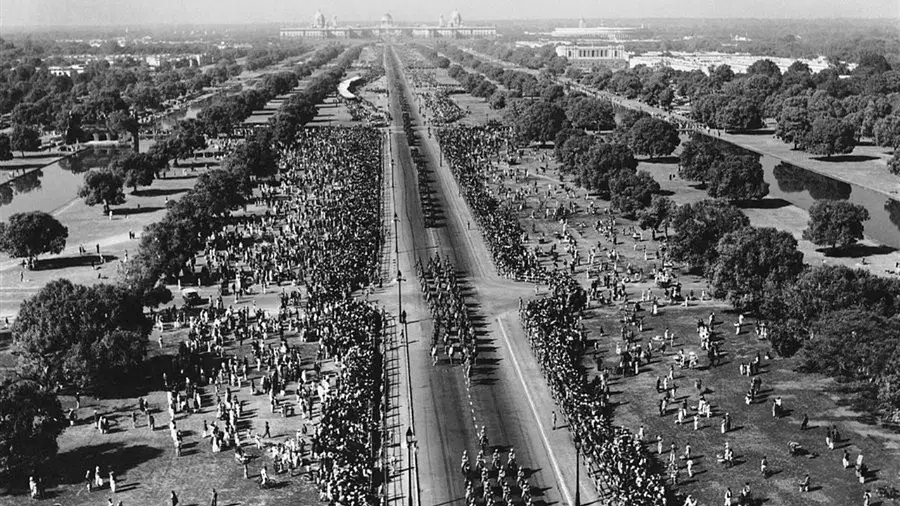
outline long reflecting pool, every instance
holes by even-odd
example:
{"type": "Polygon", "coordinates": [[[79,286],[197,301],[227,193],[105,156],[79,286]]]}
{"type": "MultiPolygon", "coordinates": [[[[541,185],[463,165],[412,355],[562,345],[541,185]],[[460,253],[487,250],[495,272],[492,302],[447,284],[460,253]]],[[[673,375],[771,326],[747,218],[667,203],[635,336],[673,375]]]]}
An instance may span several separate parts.
{"type": "Polygon", "coordinates": [[[722,140],[716,139],[724,150],[738,150],[742,153],[758,157],[764,171],[766,182],[770,185],[768,197],[782,199],[806,210],[816,201],[825,199],[846,200],[864,206],[870,214],[870,219],[864,223],[864,232],[867,237],[886,246],[900,248],[900,201],[890,198],[883,194],[854,184],[841,181],[783,161],[775,157],[750,151],[722,140]]]}
{"type": "Polygon", "coordinates": [[[114,158],[128,151],[128,147],[93,147],[0,185],[0,220],[6,221],[10,215],[21,212],[40,211],[51,213],[68,203],[76,197],[78,189],[83,183],[84,173],[90,169],[105,166],[114,158]]]}

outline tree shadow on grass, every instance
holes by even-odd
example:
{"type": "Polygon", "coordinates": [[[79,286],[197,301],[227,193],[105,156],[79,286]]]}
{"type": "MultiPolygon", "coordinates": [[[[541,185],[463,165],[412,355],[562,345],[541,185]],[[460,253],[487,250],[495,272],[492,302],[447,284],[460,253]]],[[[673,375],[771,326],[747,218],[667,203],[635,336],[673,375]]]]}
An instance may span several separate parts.
{"type": "Polygon", "coordinates": [[[822,248],[815,250],[822,253],[827,257],[838,258],[857,258],[878,255],[886,255],[897,251],[896,248],[883,245],[872,246],[872,245],[855,244],[846,248],[832,248],[828,247],[822,248]]]}
{"type": "Polygon", "coordinates": [[[830,157],[813,157],[814,160],[832,163],[847,163],[869,161],[878,159],[878,157],[869,155],[838,155],[830,157]]]}
{"type": "Polygon", "coordinates": [[[177,189],[148,188],[140,190],[134,195],[144,197],[166,196],[175,195],[185,193],[189,190],[185,188],[177,189]]]}
{"type": "Polygon", "coordinates": [[[764,199],[738,201],[734,203],[741,209],[778,209],[792,205],[788,201],[778,198],[763,198],[764,199]]]}
{"type": "Polygon", "coordinates": [[[51,468],[51,478],[55,479],[55,484],[76,484],[84,481],[85,473],[88,469],[92,470],[99,465],[103,474],[111,470],[120,476],[140,465],[160,456],[165,451],[146,445],[127,445],[123,443],[108,442],[95,445],[79,447],[64,453],[59,454],[55,461],[55,467],[51,468]]]}
{"type": "Polygon", "coordinates": [[[146,206],[148,207],[125,208],[114,209],[114,216],[124,216],[140,214],[150,213],[158,211],[164,209],[164,207],[158,206],[146,206]]]}
{"type": "MultiPolygon", "coordinates": [[[[35,270],[40,271],[59,269],[63,269],[73,267],[88,267],[92,265],[102,265],[100,257],[94,253],[90,255],[77,255],[42,259],[38,261],[35,270]]],[[[119,258],[113,255],[105,254],[102,256],[106,263],[113,262],[119,258]]]]}
{"type": "Polygon", "coordinates": [[[664,156],[666,157],[650,158],[642,160],[644,162],[650,164],[678,164],[680,159],[676,156],[664,156]]]}

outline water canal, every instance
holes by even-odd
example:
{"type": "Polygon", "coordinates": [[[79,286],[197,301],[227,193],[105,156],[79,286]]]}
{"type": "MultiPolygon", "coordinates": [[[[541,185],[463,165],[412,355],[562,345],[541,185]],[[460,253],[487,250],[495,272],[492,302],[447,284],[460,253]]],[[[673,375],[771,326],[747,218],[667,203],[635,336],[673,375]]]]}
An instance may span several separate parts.
{"type": "Polygon", "coordinates": [[[854,184],[841,181],[781,160],[775,157],[754,152],[725,141],[717,139],[723,150],[738,150],[742,153],[758,157],[763,169],[765,181],[769,184],[768,199],[781,199],[807,211],[814,202],[825,199],[846,200],[863,206],[869,211],[870,219],[864,223],[864,232],[867,238],[889,247],[900,249],[900,201],[888,197],[882,193],[854,184]]]}
{"type": "Polygon", "coordinates": [[[39,169],[33,170],[22,176],[0,185],[0,220],[5,221],[10,215],[21,212],[40,211],[52,213],[76,198],[78,189],[83,183],[84,173],[93,168],[104,167],[115,158],[130,150],[130,146],[105,146],[103,147],[92,147],[39,169]]]}

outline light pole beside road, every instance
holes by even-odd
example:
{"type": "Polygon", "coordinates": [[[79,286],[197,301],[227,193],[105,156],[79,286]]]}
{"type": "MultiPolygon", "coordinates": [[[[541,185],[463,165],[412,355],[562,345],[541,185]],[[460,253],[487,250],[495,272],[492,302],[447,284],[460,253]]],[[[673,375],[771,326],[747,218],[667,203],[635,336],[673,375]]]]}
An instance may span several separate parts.
{"type": "Polygon", "coordinates": [[[580,506],[580,464],[579,460],[580,454],[580,448],[581,444],[579,436],[575,433],[574,440],[574,444],[576,452],[575,465],[576,470],[575,497],[574,502],[574,506],[580,506]]]}
{"type": "Polygon", "coordinates": [[[408,506],[413,506],[413,477],[412,473],[413,469],[413,454],[414,434],[411,427],[408,427],[406,434],[406,440],[408,451],[409,460],[408,465],[408,506]]]}

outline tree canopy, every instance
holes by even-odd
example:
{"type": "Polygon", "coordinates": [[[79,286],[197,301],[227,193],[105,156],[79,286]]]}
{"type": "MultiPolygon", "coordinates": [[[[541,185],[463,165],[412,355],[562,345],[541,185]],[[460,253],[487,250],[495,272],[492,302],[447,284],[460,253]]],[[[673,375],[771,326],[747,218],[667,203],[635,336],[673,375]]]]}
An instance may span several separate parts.
{"type": "Polygon", "coordinates": [[[698,202],[678,207],[670,223],[676,234],[669,239],[672,259],[686,263],[696,269],[704,269],[715,261],[717,253],[716,247],[720,239],[727,233],[749,226],[749,220],[739,209],[725,202],[713,200],[703,200],[698,202]]]}
{"type": "Polygon", "coordinates": [[[24,151],[36,151],[41,147],[40,135],[36,129],[20,124],[13,127],[10,137],[11,147],[14,150],[20,151],[24,156],[24,151]]]}
{"type": "Polygon", "coordinates": [[[0,476],[6,476],[9,480],[10,474],[22,474],[31,473],[56,455],[58,449],[57,438],[66,425],[60,402],[55,394],[34,381],[27,379],[16,378],[0,380],[0,450],[0,476]]]}
{"type": "Polygon", "coordinates": [[[662,227],[666,230],[671,219],[677,208],[673,201],[667,197],[655,194],[652,198],[649,206],[639,212],[639,226],[644,229],[650,229],[657,230],[662,227]]]}
{"type": "Polygon", "coordinates": [[[637,166],[637,162],[629,148],[622,144],[614,144],[603,142],[595,142],[576,166],[576,183],[607,197],[610,193],[609,181],[612,176],[620,172],[634,172],[637,166]]]}
{"type": "Polygon", "coordinates": [[[512,106],[505,109],[504,116],[507,122],[514,128],[519,141],[525,144],[532,142],[537,142],[544,144],[554,139],[558,132],[565,128],[568,124],[565,110],[556,103],[548,100],[527,100],[521,99],[513,102],[512,106]]]}
{"type": "Polygon", "coordinates": [[[117,205],[125,202],[125,196],[123,191],[124,179],[116,169],[112,167],[93,169],[86,173],[84,177],[84,185],[79,188],[78,196],[84,198],[86,204],[92,206],[101,203],[103,204],[103,212],[107,213],[111,205],[117,205]]]}
{"type": "Polygon", "coordinates": [[[677,128],[667,121],[650,117],[646,117],[637,121],[630,129],[628,135],[628,144],[634,153],[641,155],[646,155],[652,158],[656,158],[672,154],[680,143],[677,128]]]}
{"type": "Polygon", "coordinates": [[[145,356],[150,326],[144,315],[140,299],[125,288],[117,285],[100,284],[88,286],[74,284],[63,278],[46,284],[37,294],[23,302],[18,316],[12,327],[13,342],[19,359],[17,369],[21,376],[36,379],[41,385],[71,387],[96,390],[115,385],[116,381],[132,379],[145,356]]]}
{"type": "Polygon", "coordinates": [[[652,197],[660,192],[660,185],[648,172],[644,171],[633,172],[629,171],[620,171],[610,178],[611,203],[614,208],[619,210],[623,215],[629,218],[635,218],[638,212],[650,205],[652,197]]]}
{"type": "Polygon", "coordinates": [[[760,199],[768,194],[769,186],[764,180],[764,173],[758,156],[748,154],[742,155],[729,153],[723,157],[718,158],[712,165],[708,172],[708,192],[711,197],[729,200],[743,200],[760,199]]]}
{"type": "Polygon", "coordinates": [[[12,145],[9,136],[5,134],[0,134],[0,161],[4,161],[11,160],[13,157],[12,145]]]}
{"type": "Polygon", "coordinates": [[[0,223],[0,250],[15,258],[26,258],[33,259],[43,253],[51,253],[58,254],[64,250],[69,230],[50,214],[38,211],[24,213],[17,213],[10,216],[7,223],[0,223]]]}
{"type": "Polygon", "coordinates": [[[846,154],[852,152],[856,142],[855,131],[852,125],[835,118],[826,116],[818,118],[813,121],[809,130],[802,138],[801,144],[805,151],[814,154],[830,157],[836,154],[846,154]]]}
{"type": "Polygon", "coordinates": [[[770,228],[744,227],[723,235],[716,247],[717,258],[711,265],[708,274],[716,296],[728,299],[737,310],[757,313],[768,291],[777,289],[794,280],[804,268],[803,255],[797,248],[797,241],[790,233],[770,228]]]}
{"type": "Polygon", "coordinates": [[[864,206],[841,200],[821,200],[814,203],[809,210],[809,221],[807,227],[803,232],[802,237],[820,246],[829,246],[833,248],[846,248],[856,243],[856,241],[863,238],[864,222],[870,218],[868,211],[864,206]]]}

